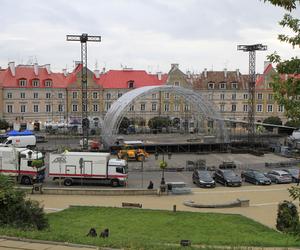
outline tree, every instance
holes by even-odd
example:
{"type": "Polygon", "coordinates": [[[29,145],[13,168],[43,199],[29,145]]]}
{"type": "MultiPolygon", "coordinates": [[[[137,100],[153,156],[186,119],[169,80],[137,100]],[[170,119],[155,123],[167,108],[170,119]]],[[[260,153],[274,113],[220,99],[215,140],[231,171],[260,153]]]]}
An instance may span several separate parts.
{"type": "Polygon", "coordinates": [[[6,120],[0,119],[0,129],[2,130],[6,130],[9,126],[8,122],[6,120]]]}
{"type": "Polygon", "coordinates": [[[278,206],[277,218],[276,227],[278,230],[287,233],[297,233],[299,225],[299,217],[298,213],[297,208],[292,202],[288,201],[282,201],[278,206]]]}
{"type": "MultiPolygon", "coordinates": [[[[300,121],[300,102],[297,98],[300,94],[300,61],[297,57],[293,57],[288,60],[282,60],[280,56],[275,52],[267,57],[272,63],[277,63],[276,70],[277,68],[277,74],[273,78],[272,84],[275,95],[275,99],[280,105],[284,105],[286,114],[288,118],[294,121],[300,121]]],[[[290,44],[294,49],[296,46],[300,46],[300,19],[295,18],[291,15],[292,11],[296,9],[300,3],[300,0],[264,0],[265,2],[269,2],[274,5],[284,8],[288,13],[284,15],[283,19],[279,22],[280,26],[289,28],[292,34],[293,35],[288,35],[282,34],[278,35],[278,39],[283,42],[290,44]]]]}
{"type": "Polygon", "coordinates": [[[270,116],[272,117],[269,117],[263,120],[263,123],[277,125],[282,125],[282,121],[279,117],[275,116],[270,116]]]}
{"type": "Polygon", "coordinates": [[[127,117],[123,117],[123,118],[120,124],[119,129],[119,133],[126,133],[128,128],[130,125],[130,121],[127,117]]]}
{"type": "Polygon", "coordinates": [[[161,130],[164,126],[165,128],[171,125],[171,121],[169,117],[155,117],[151,118],[148,122],[148,124],[149,128],[154,129],[156,129],[161,130]]]}

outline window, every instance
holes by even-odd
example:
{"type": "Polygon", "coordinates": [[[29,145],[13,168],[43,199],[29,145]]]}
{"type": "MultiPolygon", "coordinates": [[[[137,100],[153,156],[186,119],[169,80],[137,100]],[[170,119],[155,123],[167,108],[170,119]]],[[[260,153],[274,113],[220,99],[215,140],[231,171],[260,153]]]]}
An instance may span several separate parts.
{"type": "Polygon", "coordinates": [[[236,83],[232,83],[232,89],[237,89],[238,88],[238,84],[236,83]]]}
{"type": "Polygon", "coordinates": [[[130,80],[129,82],[128,80],[128,88],[134,88],[134,81],[130,80]]]}
{"type": "Polygon", "coordinates": [[[262,112],[262,104],[258,104],[257,107],[257,112],[262,112]]]}
{"type": "Polygon", "coordinates": [[[106,99],[109,100],[111,99],[111,93],[107,93],[106,95],[106,99]]]}
{"type": "Polygon", "coordinates": [[[87,96],[87,92],[83,92],[82,94],[82,98],[85,98],[86,99],[88,95],[87,96]]]}
{"type": "Polygon", "coordinates": [[[232,110],[232,112],[236,112],[237,108],[236,104],[232,104],[231,112],[232,110]]]}
{"type": "Polygon", "coordinates": [[[25,93],[23,92],[20,93],[20,98],[23,99],[25,99],[25,93]]]}
{"type": "Polygon", "coordinates": [[[78,97],[78,92],[72,92],[72,95],[73,99],[77,99],[78,97]]]}
{"type": "Polygon", "coordinates": [[[52,81],[50,80],[46,80],[45,83],[45,87],[51,87],[52,85],[52,81]]]}
{"type": "Polygon", "coordinates": [[[86,112],[88,111],[87,108],[88,107],[87,104],[84,104],[83,107],[83,111],[86,112]]]}
{"type": "Polygon", "coordinates": [[[105,106],[105,110],[108,111],[110,109],[111,105],[111,103],[110,102],[106,102],[105,106]]]}
{"type": "Polygon", "coordinates": [[[260,100],[262,100],[262,96],[263,98],[262,93],[258,93],[257,95],[257,99],[260,100]]]}
{"type": "Polygon", "coordinates": [[[38,79],[34,79],[32,82],[32,86],[35,87],[39,87],[39,80],[38,79]]]}
{"type": "Polygon", "coordinates": [[[222,104],[220,106],[220,111],[223,112],[225,111],[225,106],[226,105],[222,104]]]}
{"type": "Polygon", "coordinates": [[[123,94],[124,93],[120,92],[118,94],[118,98],[120,98],[123,94]]]}
{"type": "Polygon", "coordinates": [[[165,104],[164,105],[164,111],[167,112],[169,111],[169,104],[167,103],[165,104]]]}
{"type": "Polygon", "coordinates": [[[21,87],[25,87],[26,85],[26,80],[25,79],[21,79],[20,81],[19,79],[19,86],[21,87]]]}
{"type": "Polygon", "coordinates": [[[180,86],[180,82],[176,81],[175,83],[174,81],[174,86],[180,86]]]}
{"type": "Polygon", "coordinates": [[[156,111],[157,109],[157,104],[156,103],[152,103],[152,111],[156,111]]]}
{"type": "Polygon", "coordinates": [[[232,100],[236,100],[236,93],[235,93],[233,94],[232,95],[232,100]]]}
{"type": "Polygon", "coordinates": [[[248,99],[248,94],[245,93],[243,96],[243,97],[245,100],[248,99]]]}
{"type": "Polygon", "coordinates": [[[7,105],[7,113],[12,113],[13,111],[13,105],[7,105]]]}
{"type": "Polygon", "coordinates": [[[25,113],[26,111],[26,105],[21,105],[20,107],[20,111],[21,113],[25,113]]]}
{"type": "Polygon", "coordinates": [[[98,104],[94,104],[93,107],[93,112],[98,112],[99,110],[98,106],[99,108],[98,104]]]}
{"type": "Polygon", "coordinates": [[[243,110],[244,112],[248,112],[248,104],[244,104],[243,106],[243,110]]]}
{"type": "Polygon", "coordinates": [[[63,112],[64,110],[64,105],[63,104],[59,104],[58,106],[58,110],[59,112],[63,112]]]}
{"type": "Polygon", "coordinates": [[[51,99],[51,93],[47,92],[46,95],[46,99],[51,99]]]}
{"type": "Polygon", "coordinates": [[[134,111],[134,105],[132,105],[134,104],[130,105],[129,111],[134,111]]]}
{"type": "Polygon", "coordinates": [[[34,92],[36,93],[33,93],[33,97],[34,99],[38,99],[38,93],[34,92]]]}
{"type": "Polygon", "coordinates": [[[225,94],[223,93],[220,94],[220,99],[223,100],[225,99],[225,94]]]}
{"type": "Polygon", "coordinates": [[[189,111],[190,109],[190,105],[189,104],[185,104],[185,111],[189,111]]]}
{"type": "Polygon", "coordinates": [[[116,173],[119,173],[124,174],[123,167],[116,167],[116,173]]]}
{"type": "Polygon", "coordinates": [[[98,93],[97,92],[93,92],[92,97],[93,95],[93,99],[98,99],[98,93]]]}
{"type": "Polygon", "coordinates": [[[268,94],[268,100],[273,100],[273,94],[268,94]]]}
{"type": "Polygon", "coordinates": [[[7,99],[12,99],[12,93],[10,92],[8,93],[7,94],[7,99]]]}
{"type": "Polygon", "coordinates": [[[165,99],[169,99],[169,93],[167,92],[163,95],[165,95],[165,99]]]}
{"type": "Polygon", "coordinates": [[[63,93],[58,93],[58,98],[61,99],[63,98],[63,93]]]}
{"type": "Polygon", "coordinates": [[[208,97],[209,100],[212,100],[213,99],[213,95],[211,94],[209,94],[208,97]]]}
{"type": "Polygon", "coordinates": [[[33,112],[37,113],[38,111],[39,113],[39,105],[33,105],[33,112]]]}
{"type": "Polygon", "coordinates": [[[175,112],[179,112],[180,110],[180,106],[177,102],[174,106],[174,110],[175,112]]]}
{"type": "Polygon", "coordinates": [[[267,107],[267,112],[273,112],[273,105],[272,104],[268,104],[267,107]]]}
{"type": "Polygon", "coordinates": [[[220,83],[220,89],[226,89],[226,83],[220,83]]]}
{"type": "Polygon", "coordinates": [[[72,110],[73,112],[77,112],[78,110],[78,105],[77,104],[73,104],[72,106],[72,110]]]}
{"type": "Polygon", "coordinates": [[[46,104],[46,111],[47,113],[51,112],[51,104],[46,104]]]}
{"type": "Polygon", "coordinates": [[[152,94],[152,99],[156,99],[157,97],[156,98],[157,95],[156,94],[152,94]]]}
{"type": "Polygon", "coordinates": [[[214,89],[214,83],[208,83],[208,89],[214,89]]]}
{"type": "Polygon", "coordinates": [[[145,103],[142,103],[141,106],[141,111],[145,111],[145,103]]]}
{"type": "Polygon", "coordinates": [[[283,105],[279,105],[278,108],[278,112],[284,112],[284,106],[283,105]]]}

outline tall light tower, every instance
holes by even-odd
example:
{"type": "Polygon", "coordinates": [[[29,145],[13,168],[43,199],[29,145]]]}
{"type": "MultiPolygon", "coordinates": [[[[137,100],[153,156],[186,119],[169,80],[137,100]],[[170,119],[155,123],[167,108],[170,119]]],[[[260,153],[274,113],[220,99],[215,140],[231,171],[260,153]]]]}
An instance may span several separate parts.
{"type": "Polygon", "coordinates": [[[81,72],[81,77],[82,99],[82,121],[83,141],[83,150],[88,150],[89,128],[88,111],[88,107],[87,74],[87,42],[101,42],[101,36],[90,36],[87,34],[83,33],[82,35],[67,35],[66,38],[67,41],[80,41],[81,45],[81,63],[82,67],[81,72]]]}
{"type": "Polygon", "coordinates": [[[265,45],[259,44],[255,44],[253,45],[239,45],[237,46],[237,50],[241,50],[245,52],[249,52],[249,74],[248,93],[249,97],[248,114],[248,142],[250,146],[254,146],[255,134],[255,94],[256,74],[255,70],[256,56],[256,51],[263,51],[267,50],[267,46],[265,45]]]}

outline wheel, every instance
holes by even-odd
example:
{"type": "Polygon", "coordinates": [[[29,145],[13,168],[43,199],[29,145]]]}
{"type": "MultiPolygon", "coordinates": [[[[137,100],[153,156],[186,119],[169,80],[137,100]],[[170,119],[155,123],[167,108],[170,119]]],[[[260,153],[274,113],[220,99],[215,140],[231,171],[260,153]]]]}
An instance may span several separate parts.
{"type": "Polygon", "coordinates": [[[64,180],[64,185],[67,186],[71,186],[73,183],[72,179],[68,179],[70,178],[64,180]]]}
{"type": "Polygon", "coordinates": [[[21,180],[21,184],[27,185],[31,185],[32,184],[31,181],[30,177],[26,176],[23,176],[21,180]]]}
{"type": "Polygon", "coordinates": [[[145,156],[143,155],[139,155],[137,158],[138,161],[140,162],[145,161],[145,156]]]}
{"type": "Polygon", "coordinates": [[[119,181],[115,179],[111,180],[111,186],[113,187],[115,187],[119,186],[119,181]]]}

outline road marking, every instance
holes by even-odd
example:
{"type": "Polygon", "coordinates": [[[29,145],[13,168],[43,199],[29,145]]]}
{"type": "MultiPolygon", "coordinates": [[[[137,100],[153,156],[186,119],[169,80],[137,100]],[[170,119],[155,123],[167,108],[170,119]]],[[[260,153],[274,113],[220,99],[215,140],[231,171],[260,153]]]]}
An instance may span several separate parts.
{"type": "Polygon", "coordinates": [[[271,189],[264,189],[260,190],[254,189],[238,190],[230,191],[212,191],[198,192],[194,192],[192,193],[199,194],[215,194],[232,193],[249,192],[264,192],[281,191],[287,191],[287,188],[275,188],[271,189]]]}

